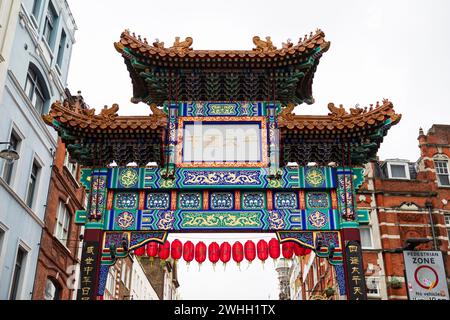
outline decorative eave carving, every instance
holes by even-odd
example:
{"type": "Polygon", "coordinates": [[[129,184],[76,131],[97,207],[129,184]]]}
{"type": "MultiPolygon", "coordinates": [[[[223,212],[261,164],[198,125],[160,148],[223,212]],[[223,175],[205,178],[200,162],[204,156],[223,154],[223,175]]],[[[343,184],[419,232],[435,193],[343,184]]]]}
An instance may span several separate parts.
{"type": "Polygon", "coordinates": [[[302,53],[315,48],[319,47],[326,51],[331,43],[324,40],[325,34],[318,28],[315,33],[311,33],[299,39],[298,43],[295,46],[290,39],[278,49],[272,42],[270,37],[266,37],[265,40],[261,40],[259,36],[254,36],[252,40],[256,47],[251,50],[195,50],[191,47],[193,43],[193,38],[187,37],[183,42],[177,36],[172,47],[166,48],[164,43],[156,39],[151,45],[146,38],[126,30],[122,33],[120,41],[114,44],[117,51],[124,54],[124,48],[129,48],[142,54],[148,56],[158,55],[161,57],[170,56],[168,57],[205,58],[222,58],[227,57],[231,58],[256,57],[270,57],[292,55],[298,52],[302,53]]]}
{"type": "Polygon", "coordinates": [[[152,107],[153,114],[146,116],[118,116],[119,104],[114,104],[110,107],[105,106],[99,114],[95,114],[95,109],[86,106],[82,107],[79,100],[72,104],[67,98],[64,102],[57,101],[52,104],[49,114],[43,116],[43,120],[49,125],[53,126],[54,119],[59,123],[63,124],[68,127],[79,128],[85,128],[101,130],[111,129],[114,130],[133,129],[154,130],[165,127],[167,123],[167,115],[155,106],[152,107]]]}
{"type": "Polygon", "coordinates": [[[401,114],[396,114],[394,110],[393,105],[389,100],[385,99],[381,105],[378,101],[375,106],[370,105],[370,107],[360,108],[361,107],[350,108],[350,113],[340,104],[338,108],[332,102],[328,106],[330,113],[326,116],[312,116],[296,115],[292,113],[294,106],[290,105],[279,114],[278,124],[280,128],[294,129],[298,129],[306,131],[311,130],[340,130],[360,128],[369,128],[375,126],[380,125],[387,120],[391,119],[391,125],[398,123],[401,118],[401,114]]]}

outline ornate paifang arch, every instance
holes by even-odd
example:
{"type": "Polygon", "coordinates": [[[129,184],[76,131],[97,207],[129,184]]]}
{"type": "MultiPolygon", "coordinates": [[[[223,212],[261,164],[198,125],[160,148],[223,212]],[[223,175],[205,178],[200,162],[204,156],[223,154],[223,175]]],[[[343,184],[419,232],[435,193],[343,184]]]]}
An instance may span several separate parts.
{"type": "MultiPolygon", "coordinates": [[[[256,49],[244,51],[213,51],[191,50],[192,39],[176,43],[169,49],[162,43],[151,44],[125,31],[116,47],[123,57],[133,80],[133,102],[143,101],[150,104],[151,116],[118,116],[119,105],[107,106],[98,114],[87,106],[81,96],[70,96],[63,102],[55,102],[44,120],[58,131],[73,160],[83,165],[81,183],[90,194],[88,208],[76,213],[76,222],[85,226],[85,243],[83,249],[82,274],[86,282],[80,291],[80,299],[93,299],[103,295],[109,266],[135,249],[151,241],[164,242],[170,232],[275,232],[280,242],[292,241],[315,251],[318,257],[327,259],[334,267],[341,295],[345,295],[349,286],[345,257],[359,250],[352,240],[359,241],[359,221],[369,214],[355,209],[355,191],[364,181],[362,165],[374,156],[388,129],[401,119],[394,111],[392,103],[386,100],[368,108],[354,108],[347,112],[342,106],[328,105],[330,112],[328,116],[303,116],[292,114],[295,104],[312,103],[312,80],[321,56],[329,47],[321,30],[295,44],[288,43],[278,50],[270,42],[255,38],[256,49]],[[248,152],[241,158],[198,158],[194,151],[223,137],[213,133],[242,128],[241,143],[225,140],[213,150],[219,152],[222,145],[237,153],[247,143],[248,152]],[[196,135],[194,131],[200,127],[204,130],[214,128],[207,134],[196,135]],[[159,164],[154,167],[145,167],[151,161],[159,164]],[[138,167],[126,166],[130,162],[136,162],[138,167]],[[107,166],[115,160],[117,167],[107,166]]],[[[366,298],[363,290],[360,296],[348,295],[354,298],[366,298]]]]}

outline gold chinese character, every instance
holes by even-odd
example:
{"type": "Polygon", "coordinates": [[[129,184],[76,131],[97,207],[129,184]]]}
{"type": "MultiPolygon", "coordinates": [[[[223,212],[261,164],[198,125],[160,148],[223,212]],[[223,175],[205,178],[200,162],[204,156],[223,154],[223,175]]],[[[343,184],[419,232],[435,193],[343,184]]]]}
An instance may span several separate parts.
{"type": "Polygon", "coordinates": [[[359,276],[353,276],[352,279],[353,282],[354,280],[355,284],[357,284],[361,281],[361,277],[359,276]]]}
{"type": "Polygon", "coordinates": [[[360,272],[358,267],[353,267],[352,270],[352,274],[357,273],[359,276],[360,272]]]}
{"type": "Polygon", "coordinates": [[[350,257],[350,264],[353,265],[359,265],[359,258],[357,257],[350,257]]]}
{"type": "Polygon", "coordinates": [[[92,265],[92,264],[94,261],[95,260],[91,257],[86,258],[84,260],[86,265],[92,265]]]}
{"type": "Polygon", "coordinates": [[[352,253],[358,252],[358,247],[354,245],[350,245],[352,246],[349,246],[349,250],[351,254],[352,253]]]}
{"type": "Polygon", "coordinates": [[[87,246],[86,253],[89,254],[95,254],[94,251],[95,247],[94,249],[94,246],[89,246],[88,248],[87,246]]]}
{"type": "Polygon", "coordinates": [[[85,275],[89,275],[93,270],[93,268],[91,267],[84,267],[83,271],[87,274],[85,275]]]}
{"type": "Polygon", "coordinates": [[[354,294],[358,294],[362,295],[361,288],[359,287],[354,287],[353,289],[354,293],[353,291],[354,294]]]}
{"type": "Polygon", "coordinates": [[[90,277],[85,276],[84,278],[83,276],[83,280],[82,283],[86,285],[87,285],[92,282],[90,278],[90,277]]]}
{"type": "Polygon", "coordinates": [[[91,288],[89,287],[83,287],[82,290],[82,295],[89,295],[91,288]]]}

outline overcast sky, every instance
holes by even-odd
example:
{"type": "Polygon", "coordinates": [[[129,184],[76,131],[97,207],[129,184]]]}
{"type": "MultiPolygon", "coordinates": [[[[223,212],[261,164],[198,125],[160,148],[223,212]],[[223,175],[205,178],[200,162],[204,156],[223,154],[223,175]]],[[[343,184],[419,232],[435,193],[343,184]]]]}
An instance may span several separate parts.
{"type": "MultiPolygon", "coordinates": [[[[344,104],[347,109],[356,105],[365,106],[388,97],[394,104],[396,111],[403,115],[401,122],[390,130],[379,152],[380,159],[401,158],[415,161],[419,156],[417,137],[420,126],[427,131],[433,123],[450,124],[450,0],[419,1],[408,0],[384,1],[299,1],[247,1],[237,0],[215,1],[174,1],[68,0],[78,26],[69,77],[69,87],[73,93],[81,89],[87,103],[98,108],[118,102],[120,106],[120,114],[149,114],[149,108],[144,104],[135,105],[131,103],[132,89],[130,78],[122,58],[114,49],[113,42],[118,41],[123,30],[127,28],[153,41],[156,37],[170,46],[176,36],[193,36],[193,49],[251,49],[253,35],[270,36],[278,47],[290,37],[294,43],[305,34],[320,28],[325,32],[327,40],[331,41],[331,48],[322,58],[314,79],[313,90],[316,104],[298,106],[295,112],[305,114],[327,114],[327,103],[344,104]]],[[[191,268],[189,273],[182,272],[180,281],[184,298],[238,298],[240,290],[255,289],[241,294],[247,298],[266,298],[276,284],[276,275],[268,267],[263,271],[254,266],[245,273],[229,268],[226,273],[219,271],[213,272],[211,266],[205,266],[200,274],[191,268]]]]}

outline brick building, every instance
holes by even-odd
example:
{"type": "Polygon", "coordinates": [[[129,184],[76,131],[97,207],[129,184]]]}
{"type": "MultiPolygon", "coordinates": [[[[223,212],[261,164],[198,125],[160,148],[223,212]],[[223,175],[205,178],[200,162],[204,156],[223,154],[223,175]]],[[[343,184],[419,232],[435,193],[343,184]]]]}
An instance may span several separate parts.
{"type": "Polygon", "coordinates": [[[138,257],[139,261],[143,267],[144,271],[160,300],[178,300],[178,290],[179,284],[178,279],[177,266],[171,258],[163,262],[159,258],[155,258],[152,262],[148,257],[138,257]]]}
{"type": "Polygon", "coordinates": [[[107,300],[131,300],[131,293],[132,269],[133,261],[129,255],[126,259],[118,259],[116,263],[111,267],[109,269],[106,285],[104,299],[107,300]]]}
{"type": "Polygon", "coordinates": [[[74,223],[75,211],[83,209],[86,196],[84,190],[77,182],[80,174],[78,166],[69,162],[68,155],[64,145],[59,139],[53,163],[47,203],[41,240],[33,294],[33,299],[69,300],[73,298],[78,279],[75,275],[76,267],[79,263],[78,252],[80,245],[80,227],[74,223]]]}
{"type": "MultiPolygon", "coordinates": [[[[416,250],[442,250],[447,274],[447,282],[449,282],[450,268],[449,242],[450,232],[450,125],[433,125],[426,135],[421,128],[418,136],[420,156],[416,162],[399,159],[391,159],[383,161],[375,161],[367,164],[365,172],[366,178],[357,195],[357,204],[361,226],[360,231],[365,273],[369,299],[408,300],[404,274],[403,249],[408,238],[427,238],[430,242],[416,246],[416,250]]],[[[336,287],[335,275],[325,259],[320,259],[311,255],[294,261],[291,273],[291,296],[301,299],[308,299],[314,295],[322,295],[328,287],[336,287]]]]}

